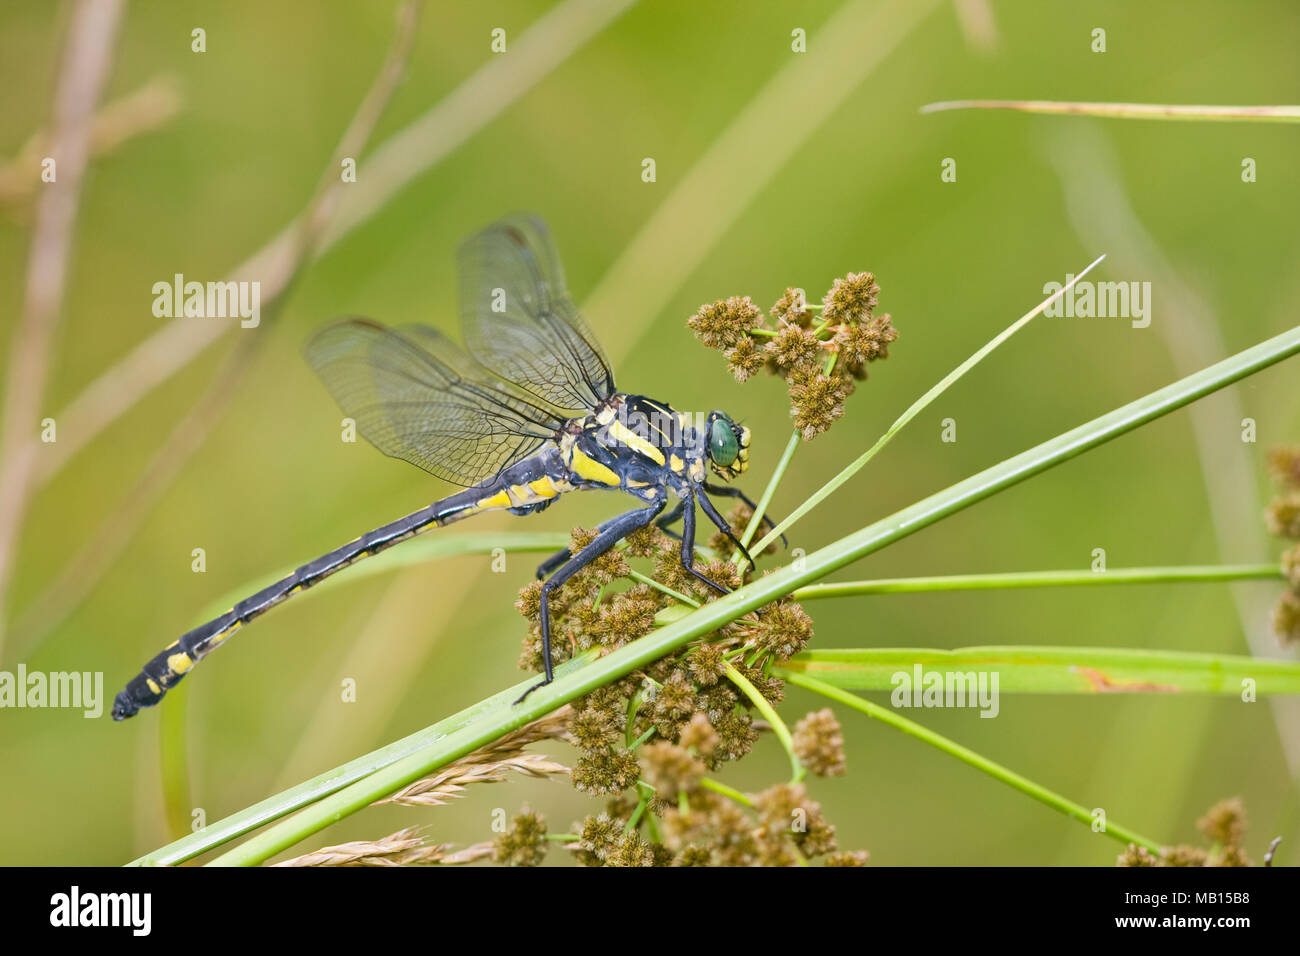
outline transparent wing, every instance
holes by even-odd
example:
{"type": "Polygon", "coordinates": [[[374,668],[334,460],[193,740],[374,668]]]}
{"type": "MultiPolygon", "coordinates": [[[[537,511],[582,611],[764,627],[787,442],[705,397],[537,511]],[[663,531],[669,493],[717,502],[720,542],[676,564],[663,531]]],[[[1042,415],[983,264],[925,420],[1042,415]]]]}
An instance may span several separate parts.
{"type": "Polygon", "coordinates": [[[521,396],[502,383],[495,382],[461,350],[434,329],[415,325],[391,330],[371,320],[348,319],[318,332],[305,349],[308,360],[347,416],[354,418],[362,435],[384,453],[409,462],[445,480],[469,487],[536,451],[565,423],[563,418],[521,396]]]}
{"type": "Polygon", "coordinates": [[[515,216],[496,223],[463,243],[459,252],[463,335],[469,352],[485,367],[551,405],[570,411],[587,411],[614,392],[613,375],[598,343],[569,297],[560,261],[546,226],[536,217],[515,216]]]}

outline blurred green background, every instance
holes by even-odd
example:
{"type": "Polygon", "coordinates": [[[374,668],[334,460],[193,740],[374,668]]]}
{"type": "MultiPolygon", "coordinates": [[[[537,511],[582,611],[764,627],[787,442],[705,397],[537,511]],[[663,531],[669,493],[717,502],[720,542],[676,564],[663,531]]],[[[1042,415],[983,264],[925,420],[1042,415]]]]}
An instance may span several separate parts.
{"type": "MultiPolygon", "coordinates": [[[[1042,287],[1109,251],[1101,279],[1155,281],[1151,328],[1101,319],[1040,319],[947,394],[834,499],[798,525],[790,543],[808,550],[1180,376],[1174,348],[1210,335],[1214,360],[1296,325],[1300,250],[1294,126],[1113,121],[971,112],[918,115],[929,101],[982,96],[1216,104],[1297,102],[1300,9],[1292,3],[997,3],[981,27],[982,4],[635,4],[515,95],[509,72],[560,41],[526,42],[540,18],[576,17],[574,3],[432,4],[424,11],[406,75],[370,144],[398,133],[474,77],[507,103],[310,265],[276,321],[227,334],[102,431],[32,501],[8,608],[19,619],[107,517],[243,335],[264,337],[215,429],[162,493],[89,598],[46,635],[10,627],[0,668],[103,671],[106,697],[231,589],[306,560],[451,490],[418,470],[339,439],[339,413],[299,355],[310,332],[346,312],[455,330],[455,244],[505,212],[534,209],[550,222],[577,299],[617,365],[620,386],[690,409],[727,408],[755,431],[749,491],[759,492],[789,433],[785,388],[773,378],[734,384],[719,355],[696,344],[683,323],[701,302],[747,293],[766,306],[791,284],[817,298],[837,274],[871,268],[902,337],[830,433],[801,447],[772,507],[783,515],[861,451],[919,394],[1042,297],[1042,287]],[[1119,238],[1108,247],[1082,223],[1105,204],[1075,173],[1081,168],[1126,197],[1134,220],[1099,217],[1119,238]],[[1175,307],[1172,274],[1203,312],[1175,307]],[[944,417],[958,420],[958,442],[938,440],[944,417]],[[507,30],[508,53],[489,52],[494,27],[507,30]],[[942,158],[957,159],[957,183],[940,182],[942,158]],[[1241,182],[1242,157],[1257,160],[1258,183],[1241,182]],[[808,31],[808,53],[790,52],[794,27],[808,31]],[[1090,52],[1092,28],[1107,30],[1107,53],[1090,52]],[[207,573],[190,572],[194,547],[207,549],[207,573]],[[657,160],[657,182],[641,181],[642,158],[657,160]]],[[[175,118],[93,160],[86,183],[44,414],[53,415],[166,322],[151,315],[151,285],[175,274],[215,281],[270,240],[303,208],[391,42],[394,4],[129,4],[106,99],[171,74],[184,98],[175,118]],[[202,26],[208,52],[191,53],[190,30],[202,26]]],[[[514,682],[523,624],[511,606],[536,557],[518,554],[496,575],[485,558],[462,558],[336,586],[261,619],[168,698],[186,705],[189,802],[212,820],[426,725],[514,682]],[[358,702],[338,704],[339,680],[358,678],[358,702]]],[[[1160,842],[1195,841],[1194,819],[1216,799],[1241,794],[1251,818],[1247,849],[1258,860],[1271,835],[1286,834],[1278,860],[1300,863],[1295,794],[1269,706],[1228,698],[1004,697],[996,721],[966,710],[909,715],[1160,842]]],[[[841,572],[840,578],[1086,567],[1099,546],[1112,567],[1218,561],[1203,463],[1185,410],[1005,493],[841,572]]],[[[1120,846],[912,739],[843,711],[850,775],[811,784],[846,848],[868,848],[877,864],[1111,864],[1120,846]]],[[[174,838],[162,796],[158,710],[121,725],[68,710],[0,711],[0,863],[119,864],[174,838]]],[[[1246,636],[1226,585],[867,597],[812,605],[819,647],[1048,643],[1247,652],[1246,636]]],[[[68,7],[11,2],[0,13],[0,156],[13,157],[48,118],[68,7]]],[[[558,832],[597,806],[562,783],[510,780],[438,809],[371,809],[317,836],[297,852],[426,822],[437,841],[489,840],[492,808],[539,808],[558,832]]],[[[1243,444],[1236,428],[1215,437],[1213,460],[1246,463],[1262,496],[1264,449],[1300,437],[1295,362],[1248,379],[1235,399],[1258,424],[1258,444],[1243,444]]],[[[33,203],[0,206],[1,348],[8,349],[22,303],[33,203]]],[[[465,530],[566,530],[613,514],[618,500],[575,495],[537,518],[485,517],[465,530]]],[[[782,780],[786,758],[770,736],[723,778],[746,790],[782,780]]],[[[791,721],[819,702],[792,689],[782,711],[791,721]]],[[[1253,585],[1256,605],[1266,608],[1277,587],[1253,585]]]]}

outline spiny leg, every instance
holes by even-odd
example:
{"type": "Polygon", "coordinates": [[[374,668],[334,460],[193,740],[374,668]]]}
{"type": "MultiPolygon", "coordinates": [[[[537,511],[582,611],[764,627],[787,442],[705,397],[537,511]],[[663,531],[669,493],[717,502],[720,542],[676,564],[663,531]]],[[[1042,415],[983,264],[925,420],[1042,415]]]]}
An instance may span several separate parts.
{"type": "Polygon", "coordinates": [[[727,521],[719,513],[706,494],[700,491],[697,495],[701,507],[710,519],[730,540],[737,548],[741,554],[749,563],[751,569],[757,568],[754,560],[746,548],[735,536],[727,521]]]}
{"type": "MultiPolygon", "coordinates": [[[[710,494],[741,499],[752,511],[757,511],[757,505],[738,488],[731,486],[716,486],[705,482],[703,486],[704,490],[710,494]]],[[[775,528],[775,521],[765,511],[761,523],[771,528],[775,528]]],[[[784,533],[781,535],[782,545],[788,547],[788,541],[784,533]]]]}
{"type": "MultiPolygon", "coordinates": [[[[540,564],[536,570],[536,578],[541,581],[571,558],[572,554],[570,549],[566,548],[553,554],[540,564]]],[[[659,528],[672,537],[680,539],[681,535],[669,530],[668,526],[681,519],[685,501],[679,501],[668,513],[659,517],[655,523],[659,528]]],[[[602,530],[611,522],[604,522],[596,527],[597,532],[602,530]]]]}
{"type": "Polygon", "coordinates": [[[551,659],[551,635],[549,601],[550,594],[561,586],[576,573],[616,545],[619,540],[651,523],[666,505],[666,495],[661,495],[659,499],[647,507],[627,512],[599,525],[597,536],[561,567],[543,584],[540,597],[540,626],[543,642],[542,653],[545,675],[544,679],[530,687],[513,703],[518,704],[534,691],[553,682],[553,667],[551,659]]]}
{"type": "MultiPolygon", "coordinates": [[[[537,580],[543,580],[572,557],[572,551],[568,548],[564,548],[544,560],[536,569],[536,576],[537,580]]],[[[596,529],[598,533],[602,531],[617,518],[596,525],[596,529]]]]}
{"type": "MultiPolygon", "coordinates": [[[[728,588],[719,584],[694,568],[695,532],[695,510],[693,501],[689,501],[683,512],[683,528],[681,554],[681,566],[695,577],[723,594],[730,593],[728,588]]],[[[701,503],[708,500],[701,496],[701,503]]]]}

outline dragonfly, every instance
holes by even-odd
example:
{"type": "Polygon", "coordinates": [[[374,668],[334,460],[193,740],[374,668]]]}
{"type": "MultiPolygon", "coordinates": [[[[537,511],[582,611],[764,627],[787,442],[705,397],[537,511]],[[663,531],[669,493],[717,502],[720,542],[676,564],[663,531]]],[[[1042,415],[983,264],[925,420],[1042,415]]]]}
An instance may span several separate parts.
{"type": "Polygon", "coordinates": [[[195,665],[253,619],[344,568],[424,532],[486,512],[538,514],[570,490],[616,490],[637,499],[637,506],[597,525],[595,537],[575,553],[562,549],[539,565],[543,678],[520,697],[552,682],[550,596],[571,577],[629,535],[654,523],[680,539],[681,567],[719,593],[729,590],[694,567],[696,504],[753,567],[753,560],[708,496],[712,494],[751,501],[730,483],[747,470],[751,432],[722,411],[687,414],[646,396],[618,392],[604,352],[569,296],[559,257],[546,225],[533,215],[515,215],[494,224],[462,243],[458,256],[463,348],[432,327],[413,325],[391,328],[361,317],[346,318],[318,332],[306,346],[307,360],[362,436],[382,452],[465,489],[374,530],[310,562],[179,638],[149,661],[116,697],[111,716],[121,721],[160,701],[195,665]],[[680,535],[669,530],[680,519],[680,535]]]}

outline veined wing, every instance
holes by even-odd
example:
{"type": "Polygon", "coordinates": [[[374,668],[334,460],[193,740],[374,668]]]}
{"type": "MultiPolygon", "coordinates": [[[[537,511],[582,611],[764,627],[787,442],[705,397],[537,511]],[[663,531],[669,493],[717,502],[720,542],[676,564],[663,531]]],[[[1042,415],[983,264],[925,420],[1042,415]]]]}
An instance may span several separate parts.
{"type": "Polygon", "coordinates": [[[443,479],[463,485],[473,485],[537,450],[563,425],[566,419],[514,392],[507,384],[496,382],[457,347],[434,329],[417,325],[390,329],[368,319],[354,318],[337,323],[315,335],[306,348],[307,359],[347,415],[355,419],[362,435],[384,453],[411,463],[443,479]]]}
{"type": "Polygon", "coordinates": [[[614,392],[613,376],[599,344],[568,295],[562,267],[547,227],[538,218],[520,215],[504,219],[464,242],[459,251],[463,335],[469,352],[486,368],[541,400],[561,409],[586,412],[614,392]]]}

